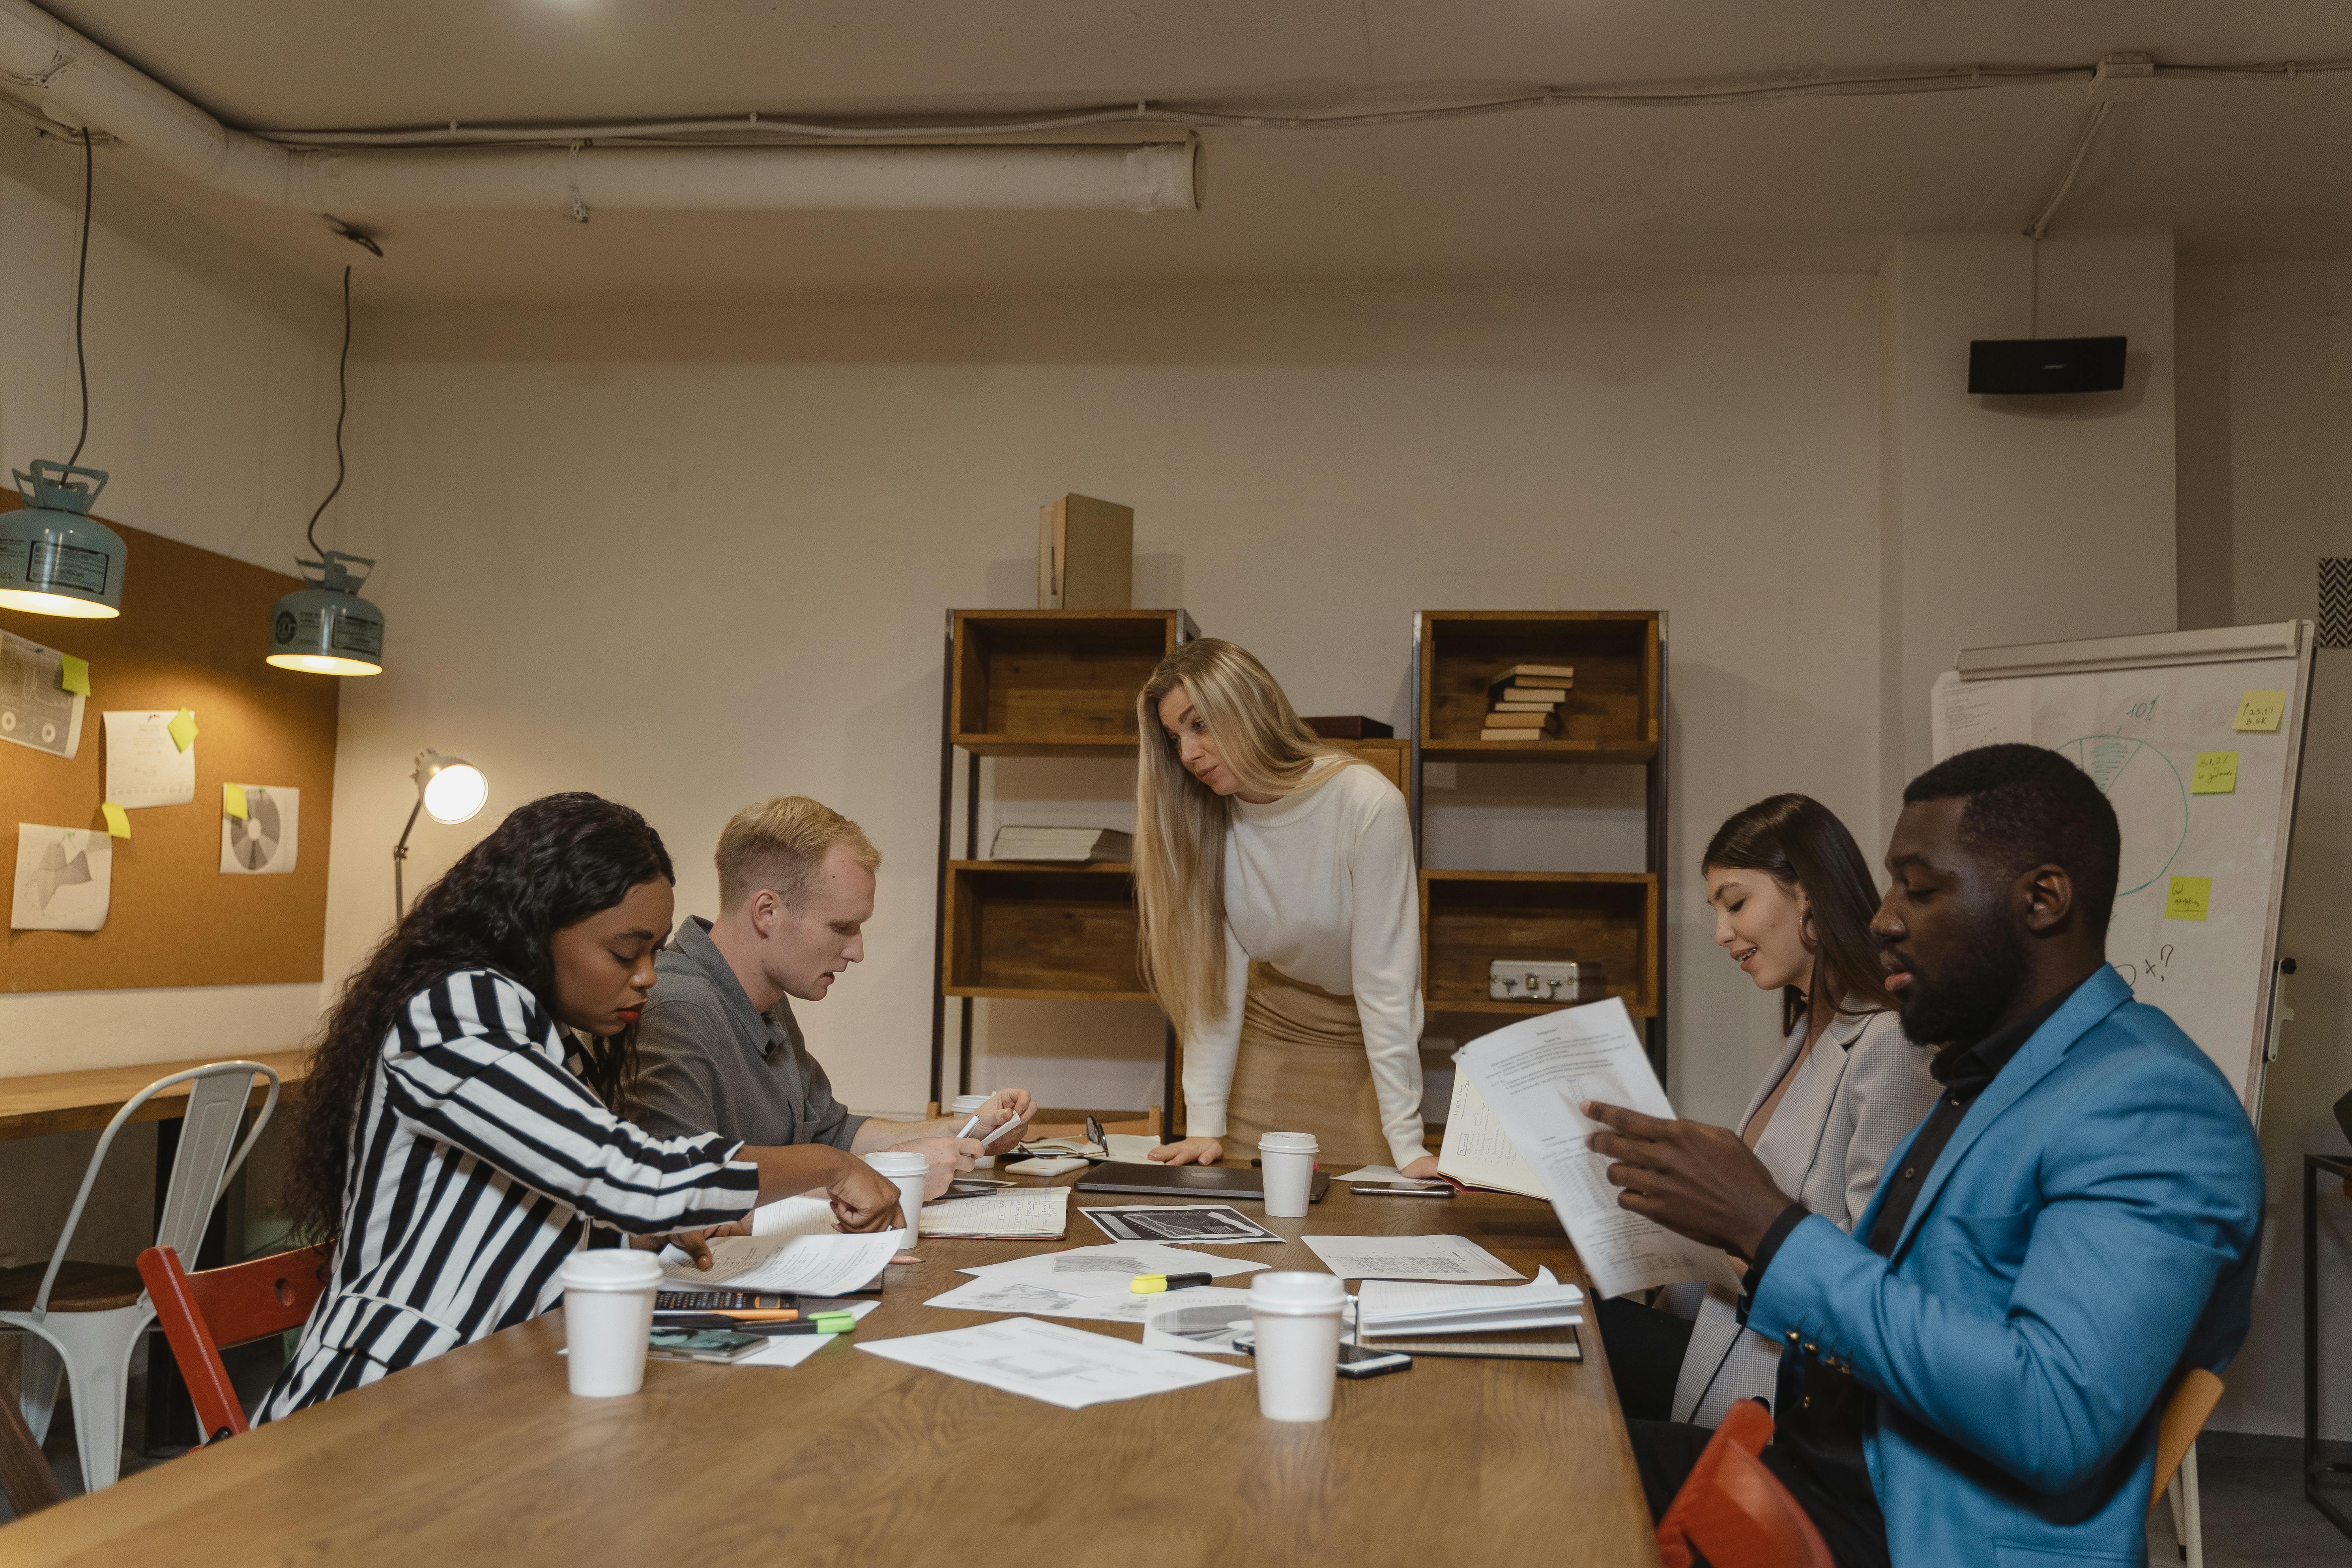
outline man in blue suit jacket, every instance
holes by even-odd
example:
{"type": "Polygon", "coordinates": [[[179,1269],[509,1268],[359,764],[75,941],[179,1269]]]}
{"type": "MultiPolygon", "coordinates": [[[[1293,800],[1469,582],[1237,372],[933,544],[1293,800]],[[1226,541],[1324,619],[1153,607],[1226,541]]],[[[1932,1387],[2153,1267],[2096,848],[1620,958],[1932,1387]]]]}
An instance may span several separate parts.
{"type": "MultiPolygon", "coordinates": [[[[2007,1568],[2141,1568],[2158,1414],[2182,1373],[2225,1365],[2246,1334],[2265,1191],[2258,1143],[2230,1084],[2162,1011],[2139,1004],[2103,956],[2120,847],[2114,811],[2086,774],[2051,751],[2008,744],[1959,753],[1912,782],[1886,858],[1894,880],[1872,925],[1910,1039],[1939,1044],[1932,1068],[1947,1091],[1901,1151],[1851,1237],[1790,1201],[1736,1136],[1723,1130],[1591,1105],[1622,1205],[1749,1260],[1748,1327],[1784,1342],[1776,1440],[1766,1460],[1820,1527],[1840,1565],[1983,1563],[2007,1568]]],[[[1707,1435],[1693,1427],[1630,1423],[1654,1510],[1663,1508],[1707,1435]]]]}

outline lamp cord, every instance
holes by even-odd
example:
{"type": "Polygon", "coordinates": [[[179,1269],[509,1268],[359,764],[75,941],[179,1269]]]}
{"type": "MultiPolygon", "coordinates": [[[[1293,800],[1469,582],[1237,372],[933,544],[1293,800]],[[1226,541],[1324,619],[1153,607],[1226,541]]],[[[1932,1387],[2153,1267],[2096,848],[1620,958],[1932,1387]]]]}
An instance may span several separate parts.
{"type": "Polygon", "coordinates": [[[80,130],[85,153],[85,181],[76,276],[74,336],[80,403],[80,431],[67,467],[75,466],[87,441],[89,412],[83,328],[84,300],[94,175],[94,157],[89,129],[86,124],[80,130]]]}
{"type": "Polygon", "coordinates": [[[337,465],[337,478],[332,487],[315,510],[306,529],[306,536],[312,552],[323,561],[324,555],[316,541],[315,529],[317,521],[342,488],[346,470],[343,439],[343,431],[348,405],[347,366],[352,333],[351,287],[352,267],[346,266],[342,279],[343,337],[338,369],[339,407],[334,439],[337,465]]]}

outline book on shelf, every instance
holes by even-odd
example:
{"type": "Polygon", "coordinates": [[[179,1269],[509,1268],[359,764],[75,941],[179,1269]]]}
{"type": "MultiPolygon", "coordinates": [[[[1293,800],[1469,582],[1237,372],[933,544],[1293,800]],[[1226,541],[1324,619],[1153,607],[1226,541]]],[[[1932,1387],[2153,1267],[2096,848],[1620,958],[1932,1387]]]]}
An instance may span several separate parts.
{"type": "Polygon", "coordinates": [[[1478,736],[1483,741],[1531,742],[1555,740],[1559,738],[1556,728],[1538,730],[1503,728],[1483,728],[1478,736]]]}
{"type": "Polygon", "coordinates": [[[1054,862],[1080,864],[1104,862],[1127,863],[1132,859],[1132,835],[1113,829],[1007,826],[1000,827],[991,846],[990,860],[1054,862]]]}
{"type": "Polygon", "coordinates": [[[1485,719],[1485,728],[1511,731],[1552,731],[1557,730],[1557,717],[1550,709],[1531,710],[1506,711],[1491,711],[1485,719]]]}
{"type": "Polygon", "coordinates": [[[1559,684],[1532,684],[1498,681],[1488,686],[1488,699],[1490,702],[1526,701],[1558,703],[1567,700],[1570,687],[1559,684]]]}
{"type": "Polygon", "coordinates": [[[1556,710],[1558,704],[1549,702],[1524,701],[1505,701],[1493,704],[1489,710],[1490,713],[1524,712],[1528,713],[1549,713],[1556,710]]]}
{"type": "Polygon", "coordinates": [[[1574,685],[1573,667],[1519,664],[1498,672],[1487,682],[1490,694],[1512,688],[1548,689],[1564,693],[1574,685]]]}

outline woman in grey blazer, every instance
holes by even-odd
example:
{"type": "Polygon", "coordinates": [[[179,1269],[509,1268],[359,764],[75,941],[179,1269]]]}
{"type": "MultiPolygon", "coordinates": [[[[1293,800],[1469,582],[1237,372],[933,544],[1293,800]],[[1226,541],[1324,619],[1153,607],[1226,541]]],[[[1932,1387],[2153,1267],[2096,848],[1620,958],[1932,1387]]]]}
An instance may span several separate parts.
{"type": "MultiPolygon", "coordinates": [[[[1912,1046],[1902,1031],[1868,926],[1880,900],[1866,864],[1852,836],[1832,813],[1807,796],[1783,794],[1741,810],[1719,827],[1701,861],[1718,944],[1759,989],[1781,992],[1785,1042],[1735,1128],[1781,1186],[1811,1209],[1849,1230],[1866,1206],[1895,1149],[1927,1112],[1938,1091],[1925,1051],[1912,1046]]],[[[1626,1353],[1617,1384],[1628,1415],[1716,1426],[1738,1398],[1774,1398],[1780,1345],[1740,1326],[1736,1293],[1721,1287],[1680,1286],[1663,1293],[1664,1311],[1605,1302],[1599,1322],[1615,1370],[1622,1341],[1626,1353]],[[1674,1363],[1671,1397],[1664,1394],[1669,1363],[1674,1363]]]]}

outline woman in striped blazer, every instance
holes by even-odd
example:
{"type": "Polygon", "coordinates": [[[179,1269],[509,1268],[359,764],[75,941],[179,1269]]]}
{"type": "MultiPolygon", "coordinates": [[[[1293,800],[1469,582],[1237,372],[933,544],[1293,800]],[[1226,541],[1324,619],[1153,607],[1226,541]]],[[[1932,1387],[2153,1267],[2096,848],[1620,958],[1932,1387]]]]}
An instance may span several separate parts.
{"type": "MultiPolygon", "coordinates": [[[[1782,794],[1750,805],[1721,825],[1701,860],[1718,943],[1759,989],[1781,993],[1784,1044],[1735,1128],[1780,1185],[1811,1210],[1849,1230],[1869,1203],[1887,1160],[1937,1099],[1928,1054],[1904,1036],[1868,927],[1880,900],[1866,862],[1850,833],[1833,813],[1805,795],[1782,794]]],[[[1738,1398],[1775,1398],[1780,1344],[1743,1328],[1736,1293],[1720,1287],[1676,1286],[1664,1292],[1662,1311],[1624,1300],[1601,1303],[1600,1321],[1625,1414],[1716,1427],[1738,1398]]]]}
{"type": "Polygon", "coordinates": [[[548,796],[518,808],[432,886],[346,984],[314,1049],[286,1175],[286,1201],[299,1235],[334,1239],[331,1281],[258,1418],[279,1417],[540,1314],[558,1303],[560,1265],[600,1227],[649,1247],[676,1233],[703,1253],[697,1233],[743,1220],[757,1203],[823,1187],[843,1228],[869,1231],[898,1223],[897,1188],[854,1156],[824,1145],[752,1149],[709,1133],[658,1140],[614,1113],[630,1072],[633,1033],[673,917],[673,868],[657,836],[636,812],[583,793],[548,796]]]}

